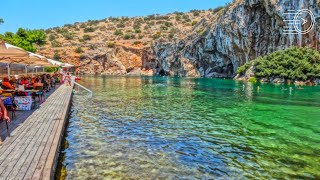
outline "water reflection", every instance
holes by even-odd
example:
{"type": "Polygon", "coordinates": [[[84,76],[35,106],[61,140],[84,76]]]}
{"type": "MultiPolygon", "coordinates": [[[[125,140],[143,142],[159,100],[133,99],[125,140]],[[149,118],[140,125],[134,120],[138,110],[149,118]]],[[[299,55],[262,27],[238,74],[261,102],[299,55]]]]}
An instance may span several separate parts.
{"type": "Polygon", "coordinates": [[[220,178],[224,179],[253,178],[318,178],[320,170],[316,163],[320,161],[318,154],[320,150],[319,121],[313,121],[319,116],[320,96],[318,87],[310,88],[303,92],[293,92],[292,97],[271,85],[260,85],[262,90],[258,95],[255,85],[245,83],[245,91],[241,83],[230,80],[196,79],[137,77],[109,77],[99,78],[88,77],[83,79],[82,83],[94,90],[94,98],[89,100],[82,96],[74,96],[71,116],[67,139],[69,143],[69,148],[65,150],[66,158],[64,162],[66,166],[68,179],[112,179],[116,178],[133,179],[201,179],[220,178]]]}

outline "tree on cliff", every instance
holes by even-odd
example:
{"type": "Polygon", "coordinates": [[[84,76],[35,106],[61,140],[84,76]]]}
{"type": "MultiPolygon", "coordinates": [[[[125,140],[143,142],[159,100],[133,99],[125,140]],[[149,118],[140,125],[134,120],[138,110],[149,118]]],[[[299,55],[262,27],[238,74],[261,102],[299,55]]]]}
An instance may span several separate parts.
{"type": "Polygon", "coordinates": [[[280,50],[259,58],[240,67],[237,72],[238,74],[243,75],[249,68],[253,66],[255,70],[254,71],[255,76],[259,78],[283,78],[287,80],[301,80],[305,81],[308,80],[312,80],[320,78],[320,53],[317,51],[310,48],[304,48],[292,47],[285,50],[280,50]]]}
{"type": "Polygon", "coordinates": [[[28,51],[32,52],[36,52],[36,46],[34,45],[38,45],[40,46],[45,44],[46,42],[46,32],[45,34],[44,30],[28,30],[21,28],[19,28],[17,32],[15,34],[11,32],[6,32],[4,35],[0,35],[0,39],[1,39],[9,43],[22,48],[28,51]]]}

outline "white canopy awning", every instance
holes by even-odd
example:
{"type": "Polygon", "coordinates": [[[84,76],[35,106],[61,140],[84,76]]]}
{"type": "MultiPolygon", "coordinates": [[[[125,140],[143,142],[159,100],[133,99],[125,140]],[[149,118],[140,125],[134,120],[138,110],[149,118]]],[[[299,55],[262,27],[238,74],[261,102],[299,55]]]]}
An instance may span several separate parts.
{"type": "Polygon", "coordinates": [[[56,60],[48,59],[48,60],[51,64],[63,67],[74,67],[74,65],[70,64],[57,61],[56,60]]]}
{"type": "Polygon", "coordinates": [[[21,48],[7,43],[4,43],[6,48],[8,49],[11,48],[19,49],[25,51],[21,48]]]}

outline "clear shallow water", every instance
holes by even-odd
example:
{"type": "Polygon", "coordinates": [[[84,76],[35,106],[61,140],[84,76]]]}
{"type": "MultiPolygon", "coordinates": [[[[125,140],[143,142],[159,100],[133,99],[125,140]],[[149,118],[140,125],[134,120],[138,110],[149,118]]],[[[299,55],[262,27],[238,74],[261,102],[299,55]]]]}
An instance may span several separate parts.
{"type": "Polygon", "coordinates": [[[295,178],[320,178],[320,87],[307,87],[303,90],[294,90],[290,96],[289,91],[281,91],[282,85],[261,85],[261,90],[257,93],[256,86],[230,80],[204,79],[191,79],[152,77],[86,77],[80,82],[94,91],[94,97],[90,100],[80,95],[74,95],[69,127],[66,139],[69,147],[63,151],[65,158],[63,162],[67,171],[67,179],[217,179],[246,179],[295,178]]]}

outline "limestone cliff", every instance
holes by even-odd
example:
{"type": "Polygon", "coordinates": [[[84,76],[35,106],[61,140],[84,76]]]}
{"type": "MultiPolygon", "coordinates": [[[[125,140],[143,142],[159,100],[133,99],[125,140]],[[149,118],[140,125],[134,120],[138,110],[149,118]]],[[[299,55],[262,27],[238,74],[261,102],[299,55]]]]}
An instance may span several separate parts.
{"type": "MultiPolygon", "coordinates": [[[[264,55],[279,49],[284,49],[290,46],[306,46],[314,48],[318,50],[319,28],[319,8],[317,0],[242,0],[233,3],[226,7],[223,14],[213,23],[208,26],[203,34],[197,37],[184,39],[178,42],[168,43],[157,43],[155,47],[155,52],[157,61],[165,72],[170,75],[189,76],[222,77],[229,77],[234,75],[237,68],[247,62],[254,59],[259,56],[264,55]],[[284,14],[289,10],[298,10],[301,9],[308,9],[312,11],[316,18],[316,25],[312,31],[305,35],[286,35],[284,29],[286,25],[285,20],[289,18],[284,14]]],[[[309,26],[309,22],[305,25],[309,26]]]]}
{"type": "MultiPolygon", "coordinates": [[[[236,0],[223,8],[207,11],[194,12],[187,14],[189,18],[186,22],[179,21],[180,14],[171,14],[164,17],[157,16],[156,19],[165,19],[165,22],[156,21],[151,23],[149,18],[137,18],[131,21],[116,22],[118,28],[121,23],[125,25],[123,31],[132,32],[128,27],[137,27],[138,22],[146,24],[143,31],[144,35],[139,35],[141,42],[135,42],[126,40],[130,35],[122,37],[103,34],[109,30],[115,31],[115,24],[109,24],[115,20],[109,20],[98,23],[97,28],[99,32],[94,34],[89,42],[75,43],[63,43],[62,49],[69,49],[62,56],[63,61],[71,61],[80,65],[79,71],[86,73],[111,74],[123,75],[127,74],[170,75],[200,77],[233,77],[238,67],[251,60],[279,49],[283,49],[293,46],[307,46],[318,50],[319,38],[319,0],[236,0]],[[288,10],[298,10],[300,9],[310,9],[316,17],[316,23],[314,29],[306,35],[285,35],[286,22],[288,10]],[[79,46],[84,47],[84,53],[79,56],[71,51],[79,46]],[[114,46],[105,44],[111,41],[115,42],[114,46]],[[165,26],[172,29],[167,31],[165,26]],[[166,25],[156,26],[161,23],[166,25]],[[188,22],[192,21],[192,25],[188,22]]],[[[50,46],[43,49],[42,53],[51,56],[54,48],[50,46]]],[[[73,28],[75,33],[83,25],[75,24],[73,28]]],[[[309,20],[304,26],[311,25],[309,20]]]]}

